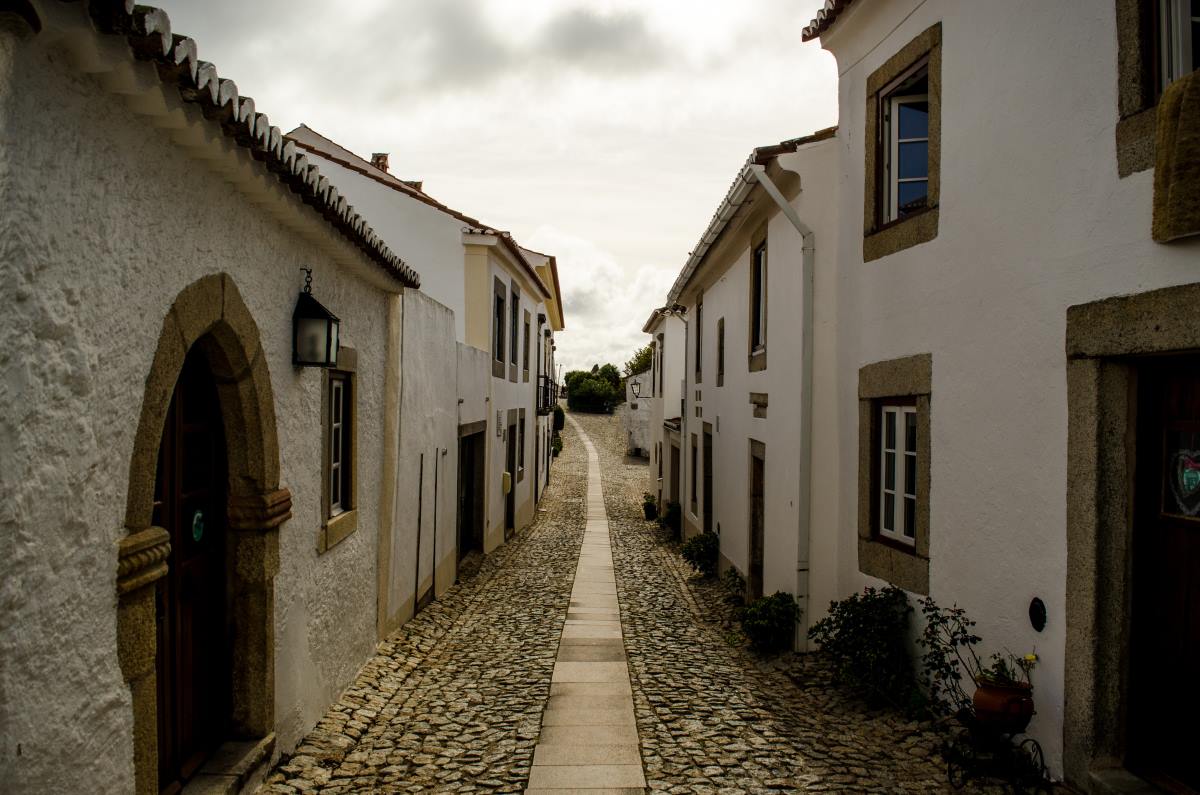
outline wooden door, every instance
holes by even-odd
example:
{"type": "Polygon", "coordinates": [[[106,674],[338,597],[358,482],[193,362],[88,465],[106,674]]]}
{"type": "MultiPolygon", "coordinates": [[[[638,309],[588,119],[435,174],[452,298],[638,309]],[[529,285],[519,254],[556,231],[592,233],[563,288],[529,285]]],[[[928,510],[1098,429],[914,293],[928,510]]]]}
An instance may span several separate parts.
{"type": "Polygon", "coordinates": [[[709,533],[713,531],[713,519],[714,509],[712,427],[710,423],[704,423],[703,430],[703,527],[704,532],[709,533]]]}
{"type": "Polygon", "coordinates": [[[1200,729],[1195,718],[1200,709],[1200,692],[1194,681],[1200,655],[1200,358],[1162,360],[1140,372],[1136,510],[1133,537],[1133,580],[1128,741],[1131,767],[1171,792],[1200,792],[1200,729]]]}
{"type": "Polygon", "coordinates": [[[763,582],[764,555],[765,545],[764,540],[765,508],[764,504],[765,484],[765,463],[763,458],[757,455],[751,455],[749,558],[750,559],[748,585],[750,599],[762,598],[764,589],[763,582]]]}
{"type": "Polygon", "coordinates": [[[225,577],[226,454],[216,388],[203,356],[195,350],[188,356],[176,386],[164,427],[157,472],[154,523],[167,529],[172,540],[167,572],[157,590],[157,657],[159,782],[162,792],[175,792],[191,777],[225,737],[229,712],[229,667],[225,577]]]}
{"type": "Polygon", "coordinates": [[[510,474],[510,489],[506,496],[505,509],[505,535],[506,539],[511,537],[515,531],[515,514],[517,479],[517,425],[508,425],[506,465],[507,470],[510,474]]]}
{"type": "Polygon", "coordinates": [[[680,450],[678,445],[672,444],[670,448],[671,453],[670,464],[670,502],[680,502],[680,450]]]}

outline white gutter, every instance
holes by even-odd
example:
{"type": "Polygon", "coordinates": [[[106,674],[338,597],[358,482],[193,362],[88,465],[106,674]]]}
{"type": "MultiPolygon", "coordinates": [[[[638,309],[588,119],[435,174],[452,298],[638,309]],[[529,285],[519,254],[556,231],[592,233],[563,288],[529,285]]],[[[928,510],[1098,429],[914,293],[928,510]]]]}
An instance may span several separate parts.
{"type": "Polygon", "coordinates": [[[748,163],[747,168],[802,238],[802,320],[800,413],[801,417],[799,462],[800,472],[798,503],[798,546],[796,568],[796,596],[802,611],[797,633],[797,650],[806,651],[808,646],[807,629],[809,625],[809,569],[810,561],[812,450],[811,438],[813,393],[813,307],[815,236],[767,174],[764,165],[748,163]]]}
{"type": "Polygon", "coordinates": [[[667,306],[672,306],[678,303],[679,296],[697,268],[728,223],[738,211],[754,187],[755,181],[751,171],[753,154],[740,171],[722,202],[673,285],[668,295],[667,306]]]}

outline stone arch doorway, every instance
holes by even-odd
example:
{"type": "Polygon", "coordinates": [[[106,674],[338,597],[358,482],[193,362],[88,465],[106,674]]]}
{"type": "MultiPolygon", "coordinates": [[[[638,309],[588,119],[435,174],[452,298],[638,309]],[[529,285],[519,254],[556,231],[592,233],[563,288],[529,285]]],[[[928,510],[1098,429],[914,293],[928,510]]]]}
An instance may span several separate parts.
{"type": "Polygon", "coordinates": [[[221,425],[224,483],[219,485],[222,534],[223,590],[229,609],[226,630],[229,645],[221,657],[229,668],[221,673],[228,702],[221,728],[227,739],[268,738],[274,727],[273,579],[278,567],[278,527],[291,516],[291,494],[279,486],[279,459],[270,376],[255,323],[229,274],[210,274],[181,291],[164,321],[145,389],[131,463],[126,512],[127,536],[121,541],[118,562],[118,647],[121,666],[132,695],[136,792],[159,793],[159,699],[156,604],[172,556],[170,532],[155,521],[156,485],[160,454],[176,388],[185,369],[200,368],[211,383],[208,403],[221,425]]]}

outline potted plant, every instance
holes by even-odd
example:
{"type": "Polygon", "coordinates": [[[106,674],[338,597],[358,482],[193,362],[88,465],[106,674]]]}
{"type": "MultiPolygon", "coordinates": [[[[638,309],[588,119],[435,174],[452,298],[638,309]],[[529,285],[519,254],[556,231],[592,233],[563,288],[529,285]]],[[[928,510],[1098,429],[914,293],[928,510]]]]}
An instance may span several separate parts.
{"type": "Polygon", "coordinates": [[[647,492],[643,498],[643,509],[645,521],[651,521],[657,518],[657,501],[655,495],[647,492]]]}
{"type": "Polygon", "coordinates": [[[972,706],[977,720],[983,725],[1005,734],[1017,734],[1023,732],[1028,725],[1034,713],[1033,690],[1030,678],[1030,671],[1037,661],[1037,654],[1030,653],[1021,658],[1006,652],[1002,654],[993,654],[989,665],[981,667],[975,675],[976,690],[972,698],[972,706]]]}
{"type": "Polygon", "coordinates": [[[975,624],[960,607],[941,608],[929,597],[920,601],[925,626],[919,643],[925,650],[922,660],[930,706],[938,713],[958,716],[988,730],[1003,734],[1016,734],[1025,730],[1034,712],[1034,706],[1030,672],[1039,659],[1033,652],[1020,658],[1008,652],[992,655],[990,663],[984,664],[975,653],[975,646],[982,640],[974,631],[975,624]],[[968,696],[962,685],[964,674],[976,685],[974,693],[968,696]]]}

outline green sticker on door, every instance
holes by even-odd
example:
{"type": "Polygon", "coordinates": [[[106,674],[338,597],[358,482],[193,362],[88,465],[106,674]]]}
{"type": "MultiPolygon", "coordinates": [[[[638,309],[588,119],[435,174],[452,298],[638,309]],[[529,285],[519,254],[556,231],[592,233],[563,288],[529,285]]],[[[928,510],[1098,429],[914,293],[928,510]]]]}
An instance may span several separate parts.
{"type": "Polygon", "coordinates": [[[192,536],[194,541],[199,542],[203,536],[205,527],[203,514],[201,510],[197,508],[194,512],[192,520],[192,536]]]}

